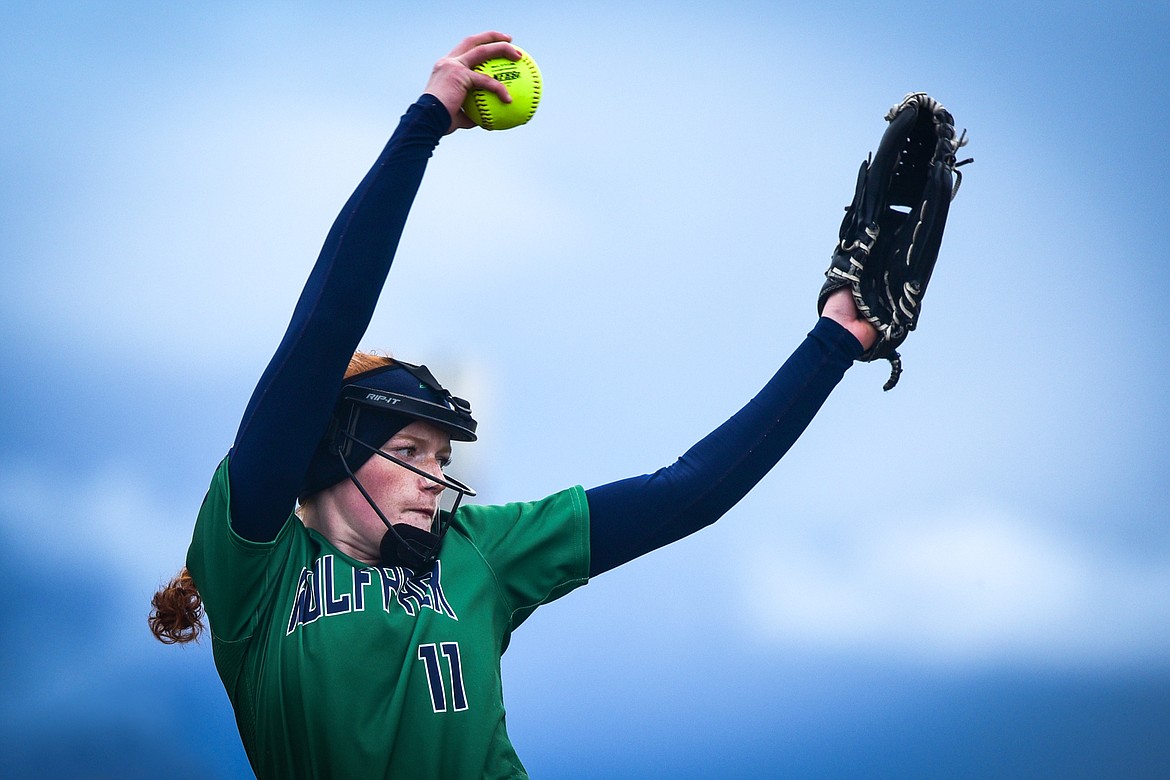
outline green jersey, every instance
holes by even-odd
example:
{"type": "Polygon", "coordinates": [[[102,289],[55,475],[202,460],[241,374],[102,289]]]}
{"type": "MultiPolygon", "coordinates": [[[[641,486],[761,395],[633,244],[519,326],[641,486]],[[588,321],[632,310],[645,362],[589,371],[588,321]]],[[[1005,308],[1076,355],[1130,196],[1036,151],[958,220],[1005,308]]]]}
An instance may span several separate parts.
{"type": "Polygon", "coordinates": [[[197,520],[186,563],[202,595],[211,632],[216,666],[235,710],[239,732],[255,773],[262,778],[327,777],[463,778],[527,776],[506,734],[500,662],[513,630],[537,607],[586,582],[589,562],[588,513],[584,491],[578,486],[533,503],[460,507],[444,539],[440,555],[429,572],[374,566],[352,559],[292,515],[272,543],[251,543],[230,528],[230,491],[226,458],[217,469],[197,520]]]}

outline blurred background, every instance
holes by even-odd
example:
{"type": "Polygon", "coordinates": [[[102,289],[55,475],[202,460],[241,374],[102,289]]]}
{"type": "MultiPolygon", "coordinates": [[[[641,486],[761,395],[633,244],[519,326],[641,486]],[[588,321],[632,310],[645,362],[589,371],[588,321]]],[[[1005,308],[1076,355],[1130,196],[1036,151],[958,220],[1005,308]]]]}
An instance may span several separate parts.
{"type": "Polygon", "coordinates": [[[906,371],[896,391],[882,393],[887,364],[858,364],[778,469],[716,526],[598,579],[527,621],[504,658],[510,735],[533,777],[1164,777],[1170,775],[1170,428],[1163,240],[1169,191],[1167,3],[613,3],[72,3],[45,1],[0,10],[0,238],[0,572],[0,753],[5,777],[233,778],[249,772],[208,645],[167,649],[146,632],[149,597],[182,565],[195,512],[337,211],[424,85],[432,64],[468,33],[501,28],[532,53],[545,74],[544,102],[531,124],[505,133],[463,132],[443,139],[421,188],[384,297],[363,345],[426,364],[477,408],[482,441],[457,450],[455,474],[479,488],[481,502],[534,499],[576,482],[587,487],[664,466],[749,399],[814,325],[816,294],[859,163],[880,139],[885,111],[908,91],[927,90],[969,130],[971,155],[918,331],[903,348],[906,371]]]}

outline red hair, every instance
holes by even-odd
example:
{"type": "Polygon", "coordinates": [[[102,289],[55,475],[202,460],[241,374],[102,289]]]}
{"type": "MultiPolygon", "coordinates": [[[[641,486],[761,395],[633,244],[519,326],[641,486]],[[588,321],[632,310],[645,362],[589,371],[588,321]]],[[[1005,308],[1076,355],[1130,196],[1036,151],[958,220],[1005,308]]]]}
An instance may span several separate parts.
{"type": "Polygon", "coordinates": [[[349,362],[344,378],[347,379],[358,374],[377,369],[389,367],[396,362],[390,357],[373,353],[355,352],[349,362]]]}
{"type": "Polygon", "coordinates": [[[200,595],[188,570],[184,567],[168,584],[156,592],[151,602],[152,609],[148,617],[149,628],[156,639],[165,644],[183,644],[197,640],[204,627],[202,619],[204,612],[200,595]]]}

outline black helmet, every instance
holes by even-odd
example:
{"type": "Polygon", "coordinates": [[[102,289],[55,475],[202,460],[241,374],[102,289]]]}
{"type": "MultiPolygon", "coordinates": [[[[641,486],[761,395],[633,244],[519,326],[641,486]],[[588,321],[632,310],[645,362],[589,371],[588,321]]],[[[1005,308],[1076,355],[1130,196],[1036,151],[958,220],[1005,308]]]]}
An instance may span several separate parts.
{"type": "Polygon", "coordinates": [[[455,441],[475,441],[477,422],[472,418],[470,402],[452,395],[434,377],[426,366],[396,361],[392,364],[350,377],[341,389],[328,428],[313,457],[300,491],[302,499],[347,478],[347,469],[357,471],[379,447],[405,426],[416,420],[424,420],[441,428],[455,441]],[[337,456],[339,448],[347,463],[342,464],[337,456]]]}
{"type": "Polygon", "coordinates": [[[475,441],[477,422],[472,418],[470,404],[445,390],[425,366],[396,361],[390,365],[350,377],[340,391],[328,429],[313,457],[300,492],[302,499],[345,479],[351,480],[388,529],[380,545],[383,564],[407,566],[417,572],[431,565],[437,556],[443,537],[462,498],[475,493],[470,487],[446,475],[438,477],[420,470],[381,450],[381,445],[413,421],[422,420],[441,428],[455,441],[475,441]],[[375,454],[456,492],[456,500],[450,512],[437,512],[429,530],[390,521],[357,478],[356,471],[375,454]]]}

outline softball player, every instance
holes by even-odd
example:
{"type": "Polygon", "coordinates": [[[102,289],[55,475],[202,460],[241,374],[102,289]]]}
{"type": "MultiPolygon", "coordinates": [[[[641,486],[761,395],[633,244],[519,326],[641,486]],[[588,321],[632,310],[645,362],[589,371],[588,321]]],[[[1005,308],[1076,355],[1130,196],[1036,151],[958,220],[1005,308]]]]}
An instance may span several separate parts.
{"type": "Polygon", "coordinates": [[[586,490],[574,486],[536,502],[483,507],[460,502],[474,491],[443,473],[453,441],[475,441],[476,427],[470,404],[450,394],[425,367],[354,353],[371,317],[427,161],[445,133],[472,125],[460,108],[468,89],[490,89],[507,99],[503,86],[471,69],[492,56],[520,57],[507,35],[491,32],[469,37],[435,65],[424,95],[407,110],[390,141],[336,219],[294,311],[292,321],[244,412],[234,443],[215,472],[196,522],[185,570],[155,597],[150,627],[163,642],[189,641],[199,635],[201,607],[206,610],[216,666],[235,711],[238,728],[253,769],[259,777],[525,777],[506,732],[499,660],[515,629],[535,610],[601,573],[714,522],[762,478],[797,438],[874,333],[858,319],[847,291],[834,297],[806,340],[751,402],[671,465],[649,474],[586,490]],[[440,494],[454,491],[456,507],[439,511],[440,494]]]}

